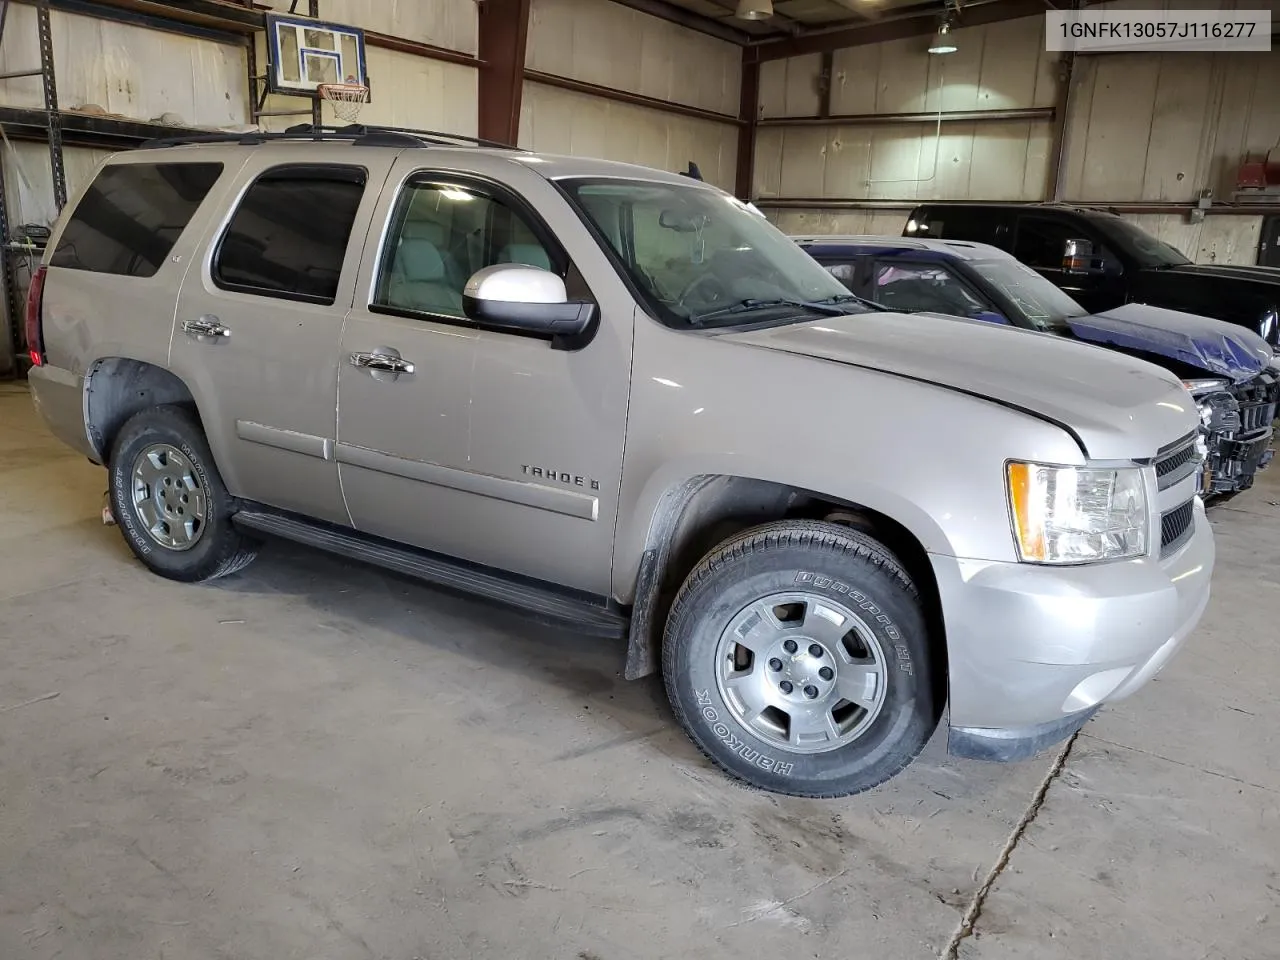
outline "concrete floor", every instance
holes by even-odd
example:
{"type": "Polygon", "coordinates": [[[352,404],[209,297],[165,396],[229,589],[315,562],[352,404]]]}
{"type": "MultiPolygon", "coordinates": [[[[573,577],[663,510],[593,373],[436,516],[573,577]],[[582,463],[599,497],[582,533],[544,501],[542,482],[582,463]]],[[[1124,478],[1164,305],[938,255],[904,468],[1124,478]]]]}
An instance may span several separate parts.
{"type": "Polygon", "coordinates": [[[907,772],[878,791],[835,803],[782,799],[741,790],[709,768],[670,720],[658,682],[622,683],[620,649],[525,624],[519,618],[297,548],[271,547],[245,575],[210,586],[184,586],[149,576],[99,518],[104,475],[45,434],[22,387],[0,385],[0,958],[81,960],[377,960],[717,958],[1063,958],[1237,960],[1280,957],[1280,703],[1275,692],[1280,670],[1280,467],[1239,501],[1214,513],[1220,556],[1213,603],[1198,635],[1152,686],[1097,716],[1070,748],[1010,767],[947,759],[939,737],[907,772]]]}

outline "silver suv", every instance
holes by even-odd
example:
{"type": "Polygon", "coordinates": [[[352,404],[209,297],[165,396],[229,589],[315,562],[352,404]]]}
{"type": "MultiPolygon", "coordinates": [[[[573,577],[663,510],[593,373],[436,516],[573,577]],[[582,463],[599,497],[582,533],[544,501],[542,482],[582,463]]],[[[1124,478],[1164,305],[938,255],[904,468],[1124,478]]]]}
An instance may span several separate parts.
{"type": "Polygon", "coordinates": [[[1077,730],[1101,703],[1131,694],[1161,668],[1196,624],[1208,600],[1215,549],[1196,490],[1196,405],[1177,379],[1156,367],[1087,345],[923,314],[907,317],[861,301],[745,203],[694,179],[627,165],[526,153],[403,131],[354,128],[162,143],[110,158],[58,223],[30,294],[27,329],[34,400],[56,435],[108,469],[113,513],[132,550],[155,573],[202,582],[244,568],[266,537],[284,537],[487,598],[627,644],[626,677],[662,671],[676,718],[706,755],[732,775],[773,792],[832,797],[870,788],[902,770],[928,741],[948,704],[952,753],[1004,761],[1027,756],[1077,730]]]}

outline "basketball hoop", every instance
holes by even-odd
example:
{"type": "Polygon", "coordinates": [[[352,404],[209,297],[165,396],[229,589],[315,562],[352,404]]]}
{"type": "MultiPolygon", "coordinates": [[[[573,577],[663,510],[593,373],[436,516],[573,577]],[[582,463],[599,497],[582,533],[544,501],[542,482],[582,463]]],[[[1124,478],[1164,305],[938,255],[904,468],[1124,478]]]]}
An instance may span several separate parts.
{"type": "Polygon", "coordinates": [[[321,84],[316,88],[320,98],[330,103],[336,117],[349,123],[356,122],[363,106],[369,99],[369,87],[363,84],[349,82],[321,84]]]}

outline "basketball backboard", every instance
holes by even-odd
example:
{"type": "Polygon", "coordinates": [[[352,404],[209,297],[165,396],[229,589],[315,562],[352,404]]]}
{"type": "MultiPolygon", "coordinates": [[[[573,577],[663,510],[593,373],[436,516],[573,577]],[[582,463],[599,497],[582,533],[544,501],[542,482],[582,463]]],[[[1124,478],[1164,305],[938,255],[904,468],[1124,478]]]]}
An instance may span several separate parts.
{"type": "Polygon", "coordinates": [[[366,85],[364,32],[356,27],[295,16],[267,14],[266,21],[270,61],[267,80],[269,93],[316,97],[319,85],[345,83],[366,85]]]}

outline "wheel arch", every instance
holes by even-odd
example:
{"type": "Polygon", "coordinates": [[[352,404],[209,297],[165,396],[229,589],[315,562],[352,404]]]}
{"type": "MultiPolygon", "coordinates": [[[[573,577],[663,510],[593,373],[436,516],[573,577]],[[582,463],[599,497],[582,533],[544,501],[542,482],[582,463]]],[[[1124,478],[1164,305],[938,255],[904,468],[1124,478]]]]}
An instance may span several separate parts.
{"type": "Polygon", "coordinates": [[[184,381],[170,371],[153,363],[120,356],[99,358],[91,366],[85,378],[85,419],[89,441],[99,463],[105,463],[120,429],[128,419],[142,410],[161,405],[171,404],[189,407],[199,420],[200,414],[194,396],[184,381]]]}
{"type": "Polygon", "coordinates": [[[674,596],[693,566],[717,544],[741,531],[771,521],[787,519],[820,519],[851,526],[875,538],[896,556],[912,578],[924,607],[931,651],[938,658],[935,678],[944,691],[948,672],[945,630],[937,582],[923,538],[894,516],[866,504],[821,493],[796,484],[737,475],[704,473],[692,476],[664,488],[650,516],[634,582],[631,625],[624,676],[632,680],[658,671],[664,624],[674,596]]]}

